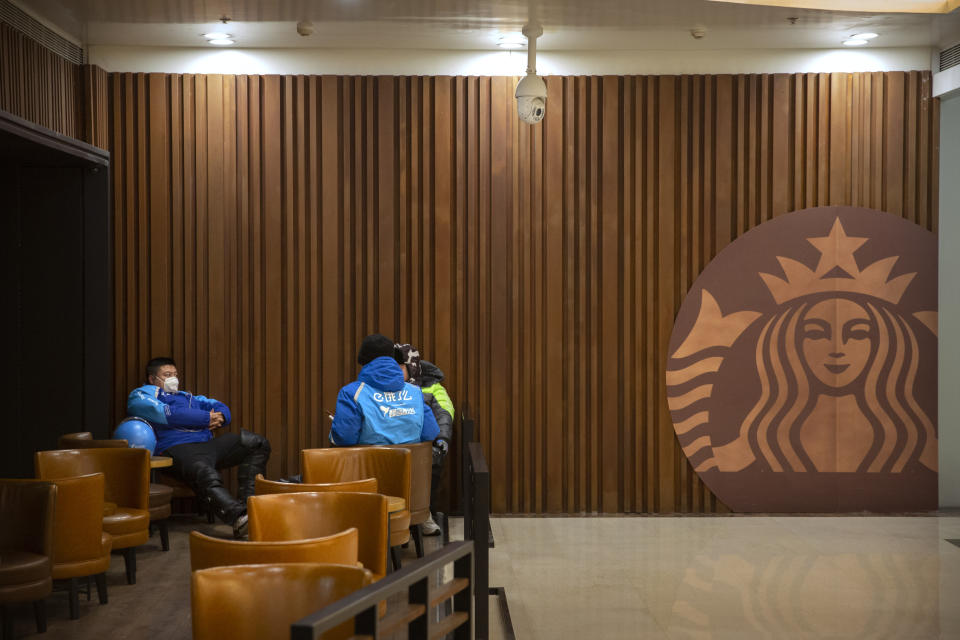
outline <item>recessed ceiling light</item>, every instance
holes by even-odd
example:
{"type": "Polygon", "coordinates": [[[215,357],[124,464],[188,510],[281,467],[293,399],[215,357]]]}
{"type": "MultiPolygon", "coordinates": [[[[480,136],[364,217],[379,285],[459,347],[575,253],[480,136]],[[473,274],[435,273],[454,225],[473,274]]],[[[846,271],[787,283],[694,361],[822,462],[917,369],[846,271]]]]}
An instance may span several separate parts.
{"type": "Polygon", "coordinates": [[[215,45],[229,45],[234,44],[234,40],[227,38],[219,38],[217,39],[213,39],[209,40],[209,43],[215,45]]]}
{"type": "Polygon", "coordinates": [[[868,32],[866,33],[861,33],[855,34],[850,38],[855,39],[869,40],[878,37],[877,33],[868,32]]]}
{"type": "Polygon", "coordinates": [[[520,49],[525,47],[527,43],[525,36],[519,33],[512,33],[510,34],[504,34],[499,37],[497,44],[500,48],[515,49],[520,49]]]}
{"type": "Polygon", "coordinates": [[[848,46],[861,46],[867,44],[867,40],[854,38],[852,38],[842,42],[843,45],[848,46]]]}
{"type": "Polygon", "coordinates": [[[228,39],[232,37],[231,34],[222,32],[213,32],[209,33],[205,33],[201,35],[209,40],[222,39],[228,39]]]}

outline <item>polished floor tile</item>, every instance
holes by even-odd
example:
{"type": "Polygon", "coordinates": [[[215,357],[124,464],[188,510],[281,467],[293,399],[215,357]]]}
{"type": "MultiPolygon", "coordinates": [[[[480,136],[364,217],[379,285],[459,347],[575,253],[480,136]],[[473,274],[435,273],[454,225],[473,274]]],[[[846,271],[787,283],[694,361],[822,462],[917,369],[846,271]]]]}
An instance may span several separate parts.
{"type": "Polygon", "coordinates": [[[960,638],[960,549],[947,540],[960,538],[960,516],[935,517],[611,517],[571,518],[494,518],[492,524],[497,546],[491,552],[491,585],[505,587],[517,638],[688,638],[696,640],[746,638],[960,638]]]}

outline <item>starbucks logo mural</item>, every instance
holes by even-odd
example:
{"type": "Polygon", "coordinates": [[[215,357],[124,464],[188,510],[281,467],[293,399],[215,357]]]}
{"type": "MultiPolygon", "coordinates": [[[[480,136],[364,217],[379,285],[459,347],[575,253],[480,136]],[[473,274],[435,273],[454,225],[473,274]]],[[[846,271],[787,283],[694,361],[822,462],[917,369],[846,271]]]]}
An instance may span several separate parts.
{"type": "Polygon", "coordinates": [[[935,235],[912,223],[886,213],[852,207],[824,207],[786,214],[755,228],[724,249],[698,278],[679,311],[671,340],[666,378],[669,409],[681,446],[704,483],[735,511],[900,511],[934,509],[937,505],[936,351],[937,347],[937,243],[935,235]]]}

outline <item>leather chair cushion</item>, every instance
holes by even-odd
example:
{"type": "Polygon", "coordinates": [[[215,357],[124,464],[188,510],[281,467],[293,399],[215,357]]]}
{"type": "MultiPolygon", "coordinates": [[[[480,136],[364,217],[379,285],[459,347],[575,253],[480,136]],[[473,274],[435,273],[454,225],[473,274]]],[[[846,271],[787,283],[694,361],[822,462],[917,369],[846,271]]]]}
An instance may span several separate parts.
{"type": "Polygon", "coordinates": [[[174,494],[174,489],[168,485],[152,483],[149,488],[149,508],[159,507],[170,504],[174,494]]]}
{"type": "Polygon", "coordinates": [[[118,550],[138,546],[147,543],[149,539],[149,529],[145,529],[139,532],[113,536],[113,549],[118,550]]]}
{"type": "Polygon", "coordinates": [[[397,531],[409,528],[410,524],[411,515],[408,510],[403,510],[394,512],[389,515],[389,527],[391,531],[397,531]]]}
{"type": "Polygon", "coordinates": [[[409,528],[405,531],[399,531],[391,532],[390,537],[390,541],[389,543],[391,547],[402,545],[409,542],[411,536],[409,528]]]}
{"type": "Polygon", "coordinates": [[[31,602],[43,599],[51,593],[53,581],[50,576],[44,578],[30,583],[18,585],[0,585],[0,602],[4,603],[19,602],[31,602]]]}
{"type": "Polygon", "coordinates": [[[112,502],[104,502],[103,515],[104,517],[114,515],[117,510],[117,505],[112,502]]]}
{"type": "Polygon", "coordinates": [[[108,553],[107,555],[99,558],[67,563],[55,566],[52,576],[54,580],[63,580],[94,575],[108,571],[110,566],[111,557],[108,553]]]}
{"type": "Polygon", "coordinates": [[[99,557],[73,562],[61,563],[55,563],[53,567],[53,571],[52,575],[54,579],[59,580],[94,575],[108,571],[110,564],[110,553],[112,546],[112,536],[107,533],[102,533],[101,538],[101,551],[103,555],[99,557]]]}
{"type": "Polygon", "coordinates": [[[103,518],[103,528],[105,532],[110,533],[113,537],[113,549],[123,549],[146,543],[149,538],[149,512],[145,510],[118,507],[116,514],[103,518]]]}
{"type": "Polygon", "coordinates": [[[168,518],[171,514],[171,504],[169,502],[158,506],[152,506],[149,508],[150,520],[152,522],[168,518]]]}
{"type": "Polygon", "coordinates": [[[427,521],[427,519],[431,516],[431,512],[429,508],[428,508],[417,511],[411,511],[410,524],[411,526],[421,524],[427,521]]]}
{"type": "Polygon", "coordinates": [[[408,542],[410,538],[410,534],[409,530],[410,524],[410,514],[409,510],[402,510],[389,514],[390,546],[396,546],[408,542]]]}
{"type": "Polygon", "coordinates": [[[113,536],[134,533],[142,529],[147,529],[149,524],[149,512],[145,510],[135,509],[122,507],[118,507],[115,513],[109,516],[103,517],[103,530],[113,536]]]}
{"type": "Polygon", "coordinates": [[[12,586],[40,581],[49,578],[51,574],[50,560],[47,556],[24,551],[1,551],[0,556],[0,585],[7,586],[12,586]]]}

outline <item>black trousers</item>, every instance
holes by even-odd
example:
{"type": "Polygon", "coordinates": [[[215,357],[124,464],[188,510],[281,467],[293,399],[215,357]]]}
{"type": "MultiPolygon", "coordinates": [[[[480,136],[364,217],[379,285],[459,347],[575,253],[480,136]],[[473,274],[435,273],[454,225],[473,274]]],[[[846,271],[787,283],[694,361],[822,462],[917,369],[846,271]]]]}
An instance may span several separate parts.
{"type": "Polygon", "coordinates": [[[239,433],[226,433],[207,442],[180,444],[169,448],[162,454],[173,458],[172,472],[189,482],[184,471],[199,463],[218,469],[227,468],[239,465],[249,453],[248,448],[241,445],[239,433]]]}
{"type": "Polygon", "coordinates": [[[173,459],[172,472],[188,484],[198,496],[210,503],[217,515],[227,523],[232,523],[246,511],[246,498],[253,494],[256,473],[264,473],[270,450],[269,442],[263,437],[243,429],[240,433],[226,433],[207,442],[174,445],[163,453],[173,459]],[[239,493],[235,499],[224,487],[219,469],[238,466],[239,493]]]}

